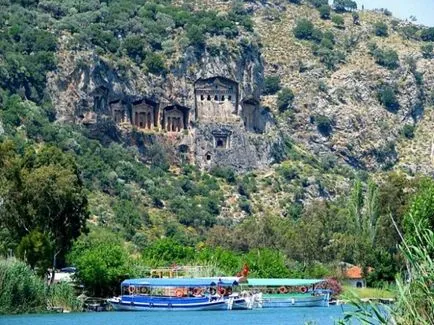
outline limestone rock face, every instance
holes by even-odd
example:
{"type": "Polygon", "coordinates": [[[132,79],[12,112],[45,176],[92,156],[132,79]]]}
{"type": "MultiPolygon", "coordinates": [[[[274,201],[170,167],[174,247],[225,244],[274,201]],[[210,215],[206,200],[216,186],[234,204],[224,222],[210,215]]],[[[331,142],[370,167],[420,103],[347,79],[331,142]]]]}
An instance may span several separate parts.
{"type": "Polygon", "coordinates": [[[272,161],[270,149],[273,144],[282,142],[278,137],[264,137],[263,134],[273,129],[274,123],[270,111],[259,106],[260,93],[262,88],[264,68],[258,47],[253,44],[240,46],[240,51],[227,57],[213,56],[206,54],[199,57],[192,48],[187,50],[187,54],[163,76],[157,76],[140,70],[137,66],[132,64],[126,67],[115,66],[113,62],[92,52],[73,52],[66,49],[68,40],[64,38],[64,47],[58,52],[59,70],[49,76],[49,89],[56,111],[58,122],[81,124],[90,128],[92,134],[101,139],[121,140],[129,144],[132,131],[138,130],[154,137],[154,141],[170,142],[176,151],[186,153],[193,163],[197,163],[200,167],[207,168],[217,165],[228,165],[240,170],[265,167],[272,161]],[[251,141],[261,142],[260,147],[251,141]],[[264,141],[256,141],[259,136],[264,141]]]}
{"type": "Polygon", "coordinates": [[[341,158],[354,167],[372,170],[387,168],[396,164],[399,158],[397,143],[401,136],[401,131],[404,125],[418,123],[424,112],[423,103],[419,102],[423,96],[422,91],[409,67],[403,62],[401,67],[394,71],[390,71],[380,67],[362,70],[357,68],[350,69],[346,68],[336,71],[333,75],[327,91],[313,94],[312,99],[307,105],[299,103],[297,119],[301,119],[295,136],[315,152],[321,155],[331,152],[341,158]],[[399,107],[396,111],[391,111],[381,105],[378,99],[378,92],[382,85],[393,86],[396,90],[399,107]],[[324,135],[319,129],[315,119],[319,116],[327,116],[330,121],[332,132],[324,135]]]}
{"type": "MultiPolygon", "coordinates": [[[[282,85],[293,90],[295,98],[291,114],[280,115],[278,119],[279,129],[294,139],[299,144],[318,157],[336,157],[355,168],[373,171],[378,171],[401,167],[411,171],[421,171],[427,174],[434,173],[434,165],[430,154],[431,148],[432,131],[428,131],[434,125],[430,117],[434,101],[432,96],[434,87],[434,60],[422,57],[420,50],[423,43],[415,39],[409,40],[402,32],[402,26],[396,25],[397,20],[371,11],[361,11],[359,24],[353,24],[351,14],[342,14],[345,19],[345,28],[340,30],[335,28],[330,21],[320,19],[317,13],[304,6],[280,2],[286,10],[272,10],[268,8],[260,8],[256,10],[255,30],[261,37],[266,75],[279,76],[282,85]],[[298,40],[292,31],[301,17],[307,17],[319,30],[333,33],[336,42],[335,49],[344,53],[345,59],[331,69],[327,68],[321,58],[311,50],[311,43],[298,40]],[[377,62],[370,48],[374,43],[381,49],[395,51],[399,59],[396,69],[388,69],[377,62]],[[399,105],[399,109],[393,110],[388,109],[379,101],[379,90],[385,86],[393,88],[399,105]],[[386,22],[389,32],[388,38],[375,36],[374,24],[379,21],[386,22]],[[328,119],[330,126],[330,132],[322,132],[318,126],[319,117],[328,119]],[[402,134],[405,127],[415,127],[415,139],[409,139],[402,134]]],[[[276,106],[276,96],[268,96],[262,100],[271,107],[276,106]]]]}
{"type": "Polygon", "coordinates": [[[195,154],[197,164],[202,168],[208,168],[214,166],[229,166],[237,170],[244,170],[247,166],[251,169],[259,169],[264,168],[273,162],[273,151],[272,143],[265,141],[262,135],[246,132],[242,126],[226,124],[213,124],[201,125],[196,131],[196,150],[195,154]]]}
{"type": "MultiPolygon", "coordinates": [[[[320,19],[317,12],[310,7],[283,2],[250,1],[243,4],[254,20],[254,33],[240,35],[236,47],[227,54],[198,53],[193,47],[187,48],[182,56],[168,63],[168,73],[158,76],[142,70],[138,65],[124,59],[115,61],[88,51],[67,50],[69,40],[66,36],[59,42],[58,69],[49,76],[49,89],[57,114],[58,121],[86,125],[95,136],[106,141],[121,141],[141,147],[157,142],[169,143],[173,150],[205,169],[217,165],[226,165],[242,170],[265,167],[274,161],[276,156],[282,158],[284,138],[290,138],[304,150],[320,158],[331,156],[356,168],[374,171],[400,166],[411,172],[434,173],[434,151],[432,107],[434,103],[434,60],[423,58],[420,52],[421,41],[406,39],[397,25],[386,17],[380,16],[389,26],[389,37],[375,37],[373,24],[380,19],[376,13],[362,12],[359,24],[353,25],[351,14],[345,14],[345,28],[337,29],[330,21],[320,19]],[[293,29],[300,18],[307,15],[318,29],[334,33],[335,49],[346,57],[332,69],[328,69],[320,57],[313,53],[311,43],[298,40],[293,35],[293,29]],[[276,95],[260,97],[264,75],[279,77],[281,86],[290,88],[296,96],[289,112],[277,112],[276,95]],[[373,42],[381,48],[395,50],[399,58],[398,68],[390,70],[377,64],[368,47],[373,42]],[[380,103],[378,93],[382,86],[392,86],[400,106],[396,111],[389,110],[380,103]],[[402,135],[405,126],[415,127],[415,138],[411,140],[402,135]],[[329,123],[327,133],[320,125],[321,120],[329,123]],[[147,140],[136,140],[137,133],[147,140]],[[255,43],[259,37],[261,47],[255,43]]],[[[231,3],[211,0],[206,4],[224,12],[231,3]]],[[[227,45],[227,40],[221,36],[207,38],[207,44],[227,45]]],[[[203,1],[189,1],[202,8],[203,1]]]]}

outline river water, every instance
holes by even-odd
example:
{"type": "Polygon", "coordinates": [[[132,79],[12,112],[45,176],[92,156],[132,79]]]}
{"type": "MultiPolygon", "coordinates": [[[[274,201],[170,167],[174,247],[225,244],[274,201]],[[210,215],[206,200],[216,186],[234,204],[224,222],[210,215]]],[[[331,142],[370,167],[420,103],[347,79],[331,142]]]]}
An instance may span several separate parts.
{"type": "Polygon", "coordinates": [[[133,312],[112,312],[90,313],[52,314],[25,315],[9,316],[0,316],[0,324],[57,325],[71,324],[76,325],[104,325],[114,324],[119,325],[126,324],[130,325],[139,324],[172,325],[188,324],[211,325],[237,324],[241,325],[248,324],[307,324],[323,325],[335,324],[336,321],[343,318],[345,311],[349,311],[351,307],[347,306],[332,306],[328,307],[319,307],[276,309],[261,309],[242,311],[171,311],[133,312]]]}

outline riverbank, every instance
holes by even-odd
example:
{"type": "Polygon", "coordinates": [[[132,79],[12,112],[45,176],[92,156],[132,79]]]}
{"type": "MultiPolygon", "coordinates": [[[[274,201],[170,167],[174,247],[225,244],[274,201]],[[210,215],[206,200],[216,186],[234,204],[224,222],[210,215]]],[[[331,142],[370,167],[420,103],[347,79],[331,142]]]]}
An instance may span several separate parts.
{"type": "Polygon", "coordinates": [[[343,286],[343,290],[339,297],[340,300],[345,300],[346,297],[354,295],[358,296],[361,299],[368,299],[377,300],[382,299],[386,300],[391,299],[396,299],[396,292],[392,290],[383,289],[375,288],[356,288],[348,286],[343,286]]]}

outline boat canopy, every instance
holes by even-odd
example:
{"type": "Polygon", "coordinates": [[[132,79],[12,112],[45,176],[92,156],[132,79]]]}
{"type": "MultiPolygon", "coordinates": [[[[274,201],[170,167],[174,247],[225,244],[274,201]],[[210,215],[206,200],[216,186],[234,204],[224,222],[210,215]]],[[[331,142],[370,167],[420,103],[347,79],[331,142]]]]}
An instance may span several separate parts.
{"type": "Polygon", "coordinates": [[[128,279],[122,282],[121,286],[128,286],[132,285],[137,286],[162,287],[201,287],[224,286],[231,286],[238,285],[238,282],[235,280],[217,279],[209,278],[144,278],[140,279],[128,279]]]}
{"type": "Polygon", "coordinates": [[[267,286],[271,287],[290,286],[308,286],[323,282],[326,280],[318,279],[286,279],[284,278],[280,279],[252,278],[248,278],[247,281],[247,285],[250,286],[267,286]]]}

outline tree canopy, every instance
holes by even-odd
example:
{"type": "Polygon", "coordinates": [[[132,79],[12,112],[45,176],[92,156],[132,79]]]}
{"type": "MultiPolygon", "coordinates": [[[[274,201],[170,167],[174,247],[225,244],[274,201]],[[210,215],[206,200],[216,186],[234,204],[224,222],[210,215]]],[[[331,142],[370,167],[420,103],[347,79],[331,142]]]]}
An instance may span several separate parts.
{"type": "Polygon", "coordinates": [[[27,243],[22,241],[21,245],[34,247],[36,239],[39,235],[39,245],[43,245],[45,250],[52,250],[51,259],[58,256],[61,261],[70,248],[73,240],[79,236],[86,228],[85,223],[88,216],[87,205],[87,197],[85,193],[83,184],[76,165],[72,157],[51,146],[44,146],[38,151],[29,148],[22,157],[17,155],[10,143],[6,142],[0,147],[2,160],[1,164],[12,166],[2,170],[1,177],[4,181],[3,204],[0,210],[0,223],[5,227],[17,238],[27,238],[27,243]]]}

